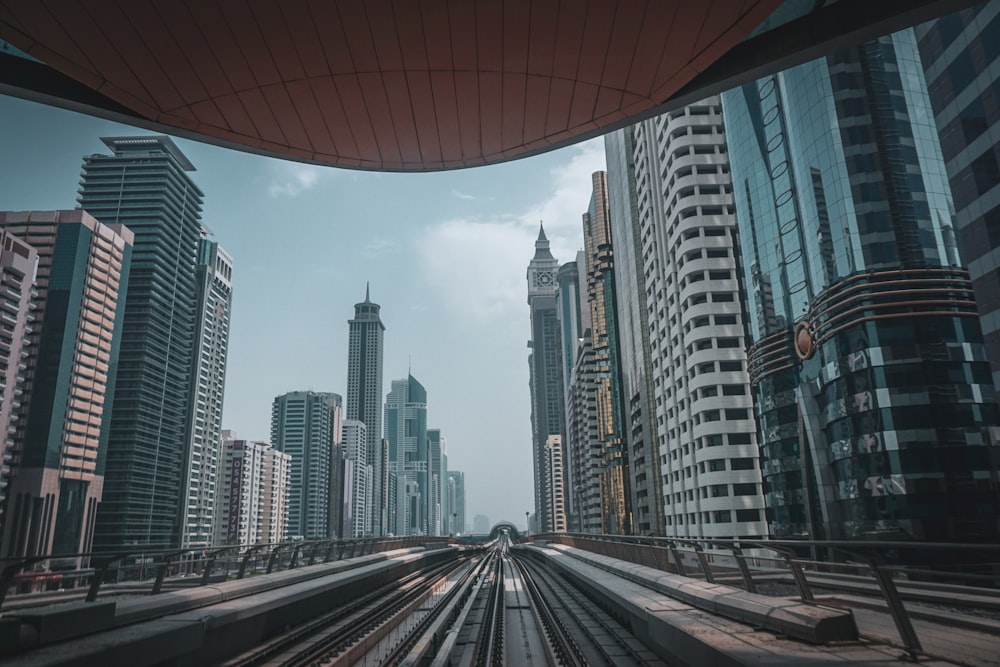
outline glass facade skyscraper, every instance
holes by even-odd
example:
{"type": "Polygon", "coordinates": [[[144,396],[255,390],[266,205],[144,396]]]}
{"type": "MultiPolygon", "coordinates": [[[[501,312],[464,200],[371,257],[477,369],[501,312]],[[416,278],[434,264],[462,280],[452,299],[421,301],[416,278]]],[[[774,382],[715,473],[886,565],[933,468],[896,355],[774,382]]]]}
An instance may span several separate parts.
{"type": "Polygon", "coordinates": [[[384,527],[387,517],[388,492],[385,477],[387,473],[383,465],[384,456],[382,434],[383,347],[385,327],[380,318],[380,305],[371,301],[369,289],[366,285],[365,301],[355,304],[355,316],[349,322],[348,374],[345,418],[364,422],[366,429],[367,462],[371,467],[371,479],[372,491],[368,501],[372,506],[368,513],[371,524],[365,528],[365,535],[382,536],[386,532],[384,527]]]}
{"type": "Polygon", "coordinates": [[[913,32],[905,30],[725,92],[723,104],[754,339],[747,362],[757,401],[768,519],[772,536],[782,538],[968,541],[997,539],[997,448],[989,441],[989,427],[997,425],[997,409],[969,275],[959,265],[951,223],[950,191],[913,32]]]}
{"type": "Polygon", "coordinates": [[[141,546],[165,548],[178,545],[181,539],[181,513],[186,451],[189,443],[188,412],[195,383],[192,375],[197,319],[198,289],[194,270],[201,236],[202,193],[188,174],[194,167],[169,137],[148,135],[101,139],[113,154],[85,156],[78,205],[106,225],[124,224],[135,236],[126,298],[114,407],[111,413],[103,500],[98,512],[94,548],[99,550],[141,546]]]}
{"type": "Polygon", "coordinates": [[[276,397],[272,405],[271,444],[275,449],[290,455],[288,506],[288,536],[309,539],[323,539],[329,537],[331,505],[330,500],[335,464],[333,459],[342,434],[342,400],[340,394],[299,390],[276,397]]]}
{"type": "Polygon", "coordinates": [[[385,405],[385,432],[389,445],[389,471],[395,476],[396,494],[388,499],[395,507],[395,525],[388,531],[400,536],[415,535],[428,535],[430,528],[430,505],[431,491],[429,481],[430,460],[427,425],[427,392],[421,383],[410,374],[406,379],[393,381],[385,405]]]}
{"type": "Polygon", "coordinates": [[[992,366],[994,389],[1000,387],[1000,3],[988,2],[918,26],[915,31],[927,81],[931,105],[941,141],[941,146],[954,201],[955,231],[962,260],[968,266],[978,304],[987,352],[992,366]]]}

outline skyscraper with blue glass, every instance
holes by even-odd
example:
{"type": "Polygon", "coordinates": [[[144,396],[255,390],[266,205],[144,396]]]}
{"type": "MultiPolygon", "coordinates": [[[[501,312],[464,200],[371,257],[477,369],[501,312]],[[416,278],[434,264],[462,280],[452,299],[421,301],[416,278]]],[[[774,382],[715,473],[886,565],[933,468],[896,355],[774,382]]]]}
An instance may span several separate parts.
{"type": "Polygon", "coordinates": [[[149,135],[101,139],[113,154],[85,156],[78,205],[106,225],[124,225],[135,234],[126,297],[114,401],[110,419],[103,499],[96,520],[94,549],[176,546],[181,540],[181,513],[186,451],[189,441],[189,408],[195,383],[192,374],[197,320],[198,294],[195,269],[202,230],[201,215],[203,195],[188,174],[195,168],[169,137],[149,135]]]}
{"type": "Polygon", "coordinates": [[[733,182],[751,313],[749,370],[757,401],[768,521],[773,537],[827,539],[995,540],[998,536],[997,468],[1000,452],[990,441],[988,429],[999,421],[969,274],[959,264],[952,224],[950,191],[913,33],[905,30],[739,87],[722,95],[733,182]]]}

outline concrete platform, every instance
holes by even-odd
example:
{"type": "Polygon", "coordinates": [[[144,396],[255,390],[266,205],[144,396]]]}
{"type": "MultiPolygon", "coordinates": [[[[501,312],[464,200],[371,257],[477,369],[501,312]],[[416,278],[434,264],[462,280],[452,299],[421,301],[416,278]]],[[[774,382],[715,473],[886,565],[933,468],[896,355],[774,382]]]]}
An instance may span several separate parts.
{"type": "Polygon", "coordinates": [[[632,581],[696,608],[760,628],[813,643],[827,643],[837,641],[852,641],[858,638],[857,628],[850,613],[840,609],[751,593],[735,587],[703,581],[616,559],[567,546],[551,544],[547,548],[632,581]]]}
{"type": "MultiPolygon", "coordinates": [[[[562,548],[523,546],[518,549],[544,560],[583,589],[669,664],[726,666],[747,665],[770,665],[793,667],[868,665],[896,665],[908,659],[906,652],[888,642],[864,639],[819,645],[793,639],[788,636],[736,621],[690,605],[615,572],[612,564],[633,565],[612,559],[601,568],[565,553],[562,548]]],[[[929,658],[920,660],[920,665],[933,666],[967,664],[992,664],[987,662],[964,663],[949,659],[929,658]]]]}
{"type": "Polygon", "coordinates": [[[110,628],[56,643],[22,648],[21,652],[3,659],[4,666],[64,666],[138,667],[142,665],[173,664],[196,667],[215,664],[234,654],[247,650],[286,628],[333,609],[345,598],[349,599],[399,578],[423,566],[459,556],[460,548],[426,551],[418,548],[372,555],[325,565],[318,565],[213,586],[117,601],[118,611],[110,628]]]}

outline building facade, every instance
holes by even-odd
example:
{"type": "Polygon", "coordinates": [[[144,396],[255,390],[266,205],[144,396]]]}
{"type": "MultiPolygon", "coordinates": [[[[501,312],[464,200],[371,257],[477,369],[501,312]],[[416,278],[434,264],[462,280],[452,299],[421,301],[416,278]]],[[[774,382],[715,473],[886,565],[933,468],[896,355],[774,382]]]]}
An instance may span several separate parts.
{"type": "Polygon", "coordinates": [[[0,305],[0,520],[7,521],[2,512],[6,505],[12,473],[17,469],[17,458],[15,433],[26,406],[23,401],[26,378],[27,358],[25,345],[31,330],[31,300],[37,256],[36,249],[5,230],[0,229],[0,288],[5,296],[0,305]]]}
{"type": "Polygon", "coordinates": [[[430,462],[427,425],[427,394],[425,388],[410,374],[406,379],[393,381],[385,405],[385,432],[389,445],[389,471],[395,476],[396,496],[389,501],[395,506],[395,521],[391,532],[398,536],[428,535],[430,530],[430,515],[431,495],[429,482],[430,462]]]}
{"type": "MultiPolygon", "coordinates": [[[[627,408],[623,416],[629,443],[633,523],[635,534],[665,534],[665,518],[653,382],[648,303],[653,297],[646,292],[646,274],[653,268],[648,247],[644,250],[640,228],[635,153],[635,127],[605,134],[605,152],[608,171],[608,195],[612,237],[615,245],[615,276],[618,344],[621,359],[622,399],[627,408]]],[[[648,175],[645,182],[647,189],[652,183],[648,175]]]]}
{"type": "Polygon", "coordinates": [[[551,525],[550,532],[566,532],[568,528],[567,524],[566,503],[566,476],[563,461],[563,449],[561,436],[557,435],[548,436],[545,447],[545,482],[549,489],[547,513],[551,518],[551,525]]]}
{"type": "MultiPolygon", "coordinates": [[[[651,428],[657,448],[636,450],[644,456],[654,455],[659,462],[664,533],[689,537],[763,537],[766,533],[756,435],[746,364],[745,316],[739,272],[739,249],[719,98],[711,98],[625,129],[608,141],[618,151],[609,163],[617,211],[629,211],[633,195],[636,206],[638,246],[622,254],[623,264],[616,270],[632,295],[641,290],[645,298],[620,307],[627,332],[631,430],[639,434],[651,428]],[[649,344],[649,366],[641,370],[637,367],[649,344]],[[645,302],[645,317],[629,309],[645,302]],[[645,322],[645,336],[633,328],[645,322]],[[653,405],[642,398],[651,394],[653,405]]],[[[659,522],[647,514],[643,531],[659,522]]],[[[636,479],[647,486],[644,503],[648,501],[648,478],[636,479]]],[[[631,231],[617,225],[623,236],[631,231]]]]}
{"type": "Polygon", "coordinates": [[[988,2],[915,27],[915,31],[954,205],[954,218],[945,220],[945,225],[953,227],[963,264],[968,267],[979,309],[985,344],[991,365],[994,389],[1000,387],[1000,3],[988,2]]]}
{"type": "Polygon", "coordinates": [[[530,309],[531,337],[529,341],[529,380],[532,410],[531,414],[534,494],[537,525],[543,531],[553,530],[554,522],[550,512],[552,505],[552,490],[547,481],[546,471],[548,456],[546,444],[550,435],[562,436],[564,402],[562,388],[561,336],[558,322],[556,298],[558,263],[551,253],[548,239],[541,227],[535,245],[535,253],[527,268],[528,302],[530,309]]]}
{"type": "Polygon", "coordinates": [[[447,439],[442,436],[440,429],[427,429],[429,466],[428,470],[428,485],[429,493],[428,506],[430,535],[439,536],[443,535],[444,525],[443,514],[444,510],[442,502],[443,496],[443,481],[446,475],[445,465],[447,448],[447,439]]]}
{"type": "Polygon", "coordinates": [[[448,480],[447,492],[448,496],[449,524],[447,535],[458,535],[467,533],[466,520],[466,508],[464,472],[449,470],[447,474],[448,480]]]}
{"type": "Polygon", "coordinates": [[[372,492],[372,467],[368,462],[367,427],[363,421],[346,418],[343,423],[343,436],[342,445],[346,458],[353,463],[353,478],[352,505],[350,513],[351,538],[367,537],[371,535],[371,519],[372,505],[370,501],[372,492]]]}
{"type": "Polygon", "coordinates": [[[124,312],[124,299],[128,278],[134,234],[122,225],[104,225],[82,210],[0,213],[0,226],[37,250],[37,270],[35,275],[33,324],[25,346],[28,361],[22,413],[15,431],[16,471],[4,529],[3,555],[7,557],[49,553],[78,553],[92,550],[96,516],[104,485],[104,464],[124,312]]]}
{"type": "Polygon", "coordinates": [[[633,534],[631,480],[626,430],[623,417],[621,364],[619,350],[614,270],[614,256],[608,196],[607,176],[605,172],[595,172],[592,176],[592,196],[587,212],[583,214],[583,230],[587,279],[587,303],[590,309],[591,331],[594,365],[594,389],[596,397],[598,435],[601,451],[600,481],[602,512],[602,532],[606,534],[633,534]]]}
{"type": "Polygon", "coordinates": [[[892,539],[958,542],[998,539],[997,448],[990,443],[989,432],[998,422],[993,386],[969,275],[960,265],[950,228],[950,191],[914,33],[906,30],[762,79],[723,94],[723,102],[754,340],[747,363],[757,399],[768,518],[772,535],[783,538],[840,539],[892,539]]]}
{"type": "Polygon", "coordinates": [[[377,537],[386,535],[387,512],[389,497],[386,478],[388,471],[383,468],[382,433],[383,344],[385,327],[380,318],[380,306],[370,300],[370,292],[366,285],[365,301],[355,305],[355,316],[349,322],[348,376],[345,419],[358,420],[365,424],[368,450],[367,459],[372,468],[372,492],[369,497],[373,508],[368,512],[371,522],[364,532],[377,537]]]}
{"type": "Polygon", "coordinates": [[[232,257],[217,243],[207,237],[207,229],[200,241],[195,272],[199,295],[193,373],[196,382],[189,411],[189,441],[185,456],[185,502],[182,506],[182,548],[205,547],[211,544],[217,492],[219,452],[232,300],[232,257]]]}
{"type": "Polygon", "coordinates": [[[568,530],[597,534],[603,533],[604,524],[601,489],[603,454],[598,428],[597,395],[595,391],[595,364],[593,348],[589,334],[577,341],[574,357],[575,361],[565,396],[566,412],[566,435],[564,468],[566,472],[565,497],[568,530]]]}
{"type": "Polygon", "coordinates": [[[276,397],[272,405],[271,442],[274,448],[290,456],[288,519],[288,536],[308,539],[324,539],[329,537],[331,484],[335,472],[334,459],[335,447],[342,431],[342,401],[340,395],[333,393],[306,391],[295,391],[276,397]]]}
{"type": "Polygon", "coordinates": [[[112,154],[97,154],[84,157],[78,205],[106,225],[124,225],[135,234],[125,307],[114,406],[111,412],[103,500],[98,511],[94,547],[99,550],[142,547],[167,548],[179,545],[181,538],[180,518],[184,489],[185,455],[189,442],[188,414],[195,383],[192,373],[196,333],[198,294],[195,269],[201,230],[202,193],[189,175],[195,168],[168,136],[144,136],[101,138],[112,154]]]}
{"type": "Polygon", "coordinates": [[[287,536],[287,520],[290,455],[275,450],[269,443],[236,439],[232,431],[222,431],[221,438],[218,495],[219,504],[215,519],[213,543],[217,545],[236,544],[270,544],[283,541],[287,536]]]}

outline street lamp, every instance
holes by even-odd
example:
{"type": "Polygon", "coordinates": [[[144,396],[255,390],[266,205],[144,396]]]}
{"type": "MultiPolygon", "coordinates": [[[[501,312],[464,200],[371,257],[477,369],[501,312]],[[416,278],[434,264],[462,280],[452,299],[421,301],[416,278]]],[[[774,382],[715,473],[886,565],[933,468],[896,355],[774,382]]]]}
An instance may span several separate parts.
{"type": "Polygon", "coordinates": [[[530,511],[526,511],[525,513],[526,519],[526,535],[530,534],[530,523],[529,521],[530,511]]]}

